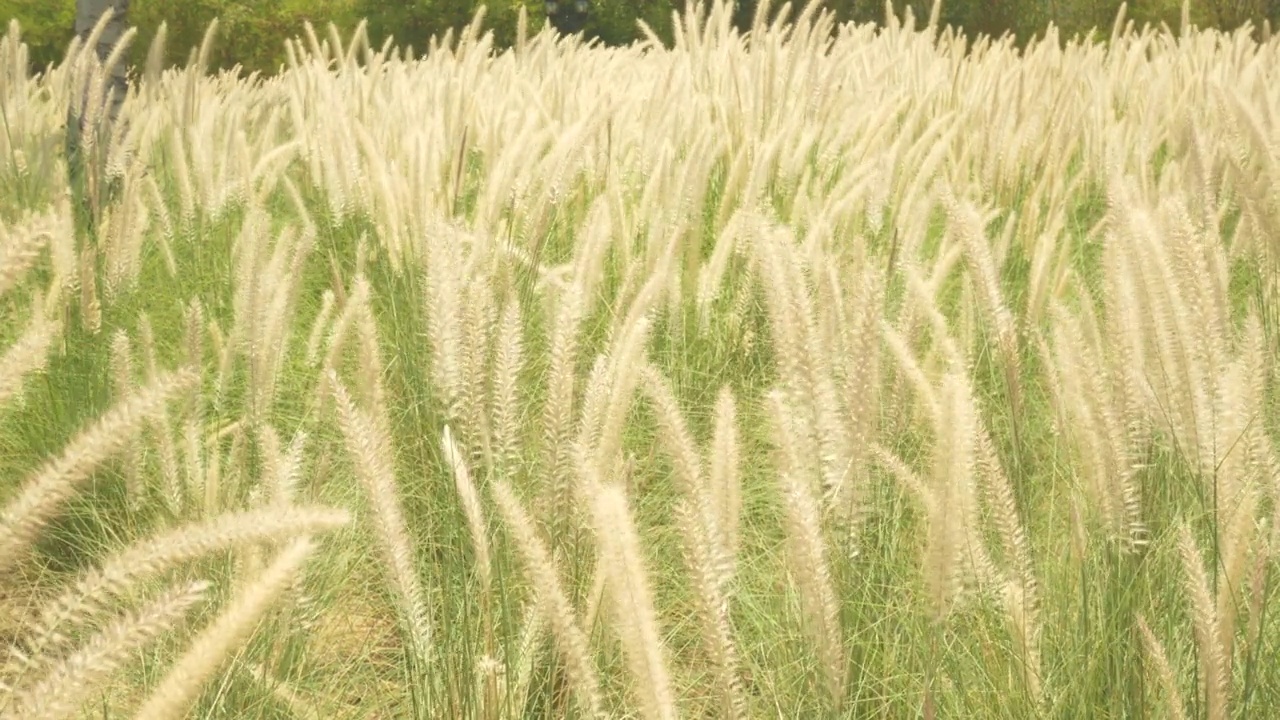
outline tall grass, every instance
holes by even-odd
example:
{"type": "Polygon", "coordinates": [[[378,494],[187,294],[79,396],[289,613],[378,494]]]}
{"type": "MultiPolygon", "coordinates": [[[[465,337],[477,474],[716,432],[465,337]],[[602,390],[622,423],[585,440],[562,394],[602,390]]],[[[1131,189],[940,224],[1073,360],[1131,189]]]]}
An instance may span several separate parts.
{"type": "Polygon", "coordinates": [[[206,74],[211,34],[185,69],[148,72],[87,170],[91,192],[70,193],[60,139],[67,103],[104,71],[77,43],[50,73],[30,77],[16,24],[0,43],[0,478],[0,718],[877,717],[1270,717],[1280,712],[1274,584],[1280,546],[1275,396],[1280,248],[1280,42],[1182,27],[1176,34],[1118,22],[1107,43],[1048,35],[1024,48],[890,16],[882,27],[839,26],[816,5],[761,13],[749,35],[738,35],[723,2],[677,16],[676,44],[605,49],[542,31],[498,54],[478,21],[417,60],[331,29],[287,41],[289,66],[272,78],[206,74]]]}

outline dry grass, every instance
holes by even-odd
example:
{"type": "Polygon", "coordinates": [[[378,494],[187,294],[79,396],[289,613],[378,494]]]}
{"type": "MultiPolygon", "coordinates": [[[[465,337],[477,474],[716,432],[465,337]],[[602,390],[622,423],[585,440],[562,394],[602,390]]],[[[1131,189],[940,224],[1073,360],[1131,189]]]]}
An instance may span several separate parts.
{"type": "Polygon", "coordinates": [[[814,5],[738,36],[724,2],[680,16],[677,45],[603,49],[542,31],[498,54],[477,22],[418,61],[334,30],[289,41],[289,68],[267,80],[205,74],[208,39],[187,69],[149,73],[113,133],[93,138],[89,183],[69,201],[59,133],[68,102],[95,98],[104,69],[77,45],[48,75],[29,77],[15,29],[0,44],[0,98],[9,131],[0,138],[0,625],[0,718],[567,717],[1271,717],[1280,711],[1273,577],[1280,543],[1275,391],[1279,346],[1280,42],[1185,28],[1175,35],[1118,24],[1107,43],[1049,37],[1023,48],[890,17],[884,27],[839,26],[814,5]]]}

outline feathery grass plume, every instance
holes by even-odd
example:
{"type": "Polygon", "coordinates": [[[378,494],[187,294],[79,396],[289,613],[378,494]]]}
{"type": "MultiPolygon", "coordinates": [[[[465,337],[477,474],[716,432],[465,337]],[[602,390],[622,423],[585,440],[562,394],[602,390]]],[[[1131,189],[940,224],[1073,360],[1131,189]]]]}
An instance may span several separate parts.
{"type": "Polygon", "coordinates": [[[246,640],[279,594],[288,587],[315,547],[315,543],[309,536],[294,541],[283,549],[257,579],[234,598],[215,621],[201,632],[136,713],[135,718],[150,720],[175,720],[186,717],[205,682],[225,660],[228,654],[246,640]]]}
{"type": "Polygon", "coordinates": [[[712,442],[708,453],[710,458],[708,482],[712,508],[715,512],[732,574],[740,545],[740,519],[742,502],[740,444],[737,425],[737,407],[732,390],[726,386],[719,391],[714,410],[714,426],[712,442]]]}
{"type": "Polygon", "coordinates": [[[699,270],[699,274],[695,300],[701,327],[705,330],[711,322],[712,303],[724,292],[724,277],[743,237],[749,233],[757,231],[762,222],[760,218],[739,208],[730,218],[727,224],[718,234],[711,255],[699,270]]]}
{"type": "Polygon", "coordinates": [[[180,219],[183,232],[189,231],[196,218],[196,193],[191,172],[189,152],[182,128],[190,126],[174,124],[169,134],[169,148],[173,174],[177,183],[179,204],[181,215],[180,219]]]}
{"type": "Polygon", "coordinates": [[[136,287],[141,270],[142,247],[151,218],[147,207],[140,195],[137,171],[123,175],[121,198],[103,211],[102,224],[99,237],[104,249],[104,289],[107,299],[113,299],[126,290],[136,287]]]}
{"type": "MultiPolygon", "coordinates": [[[[1264,532],[1259,532],[1260,540],[1255,552],[1247,587],[1248,613],[1240,652],[1243,658],[1253,658],[1259,656],[1262,637],[1265,604],[1270,582],[1270,561],[1275,555],[1273,538],[1261,537],[1264,532]]],[[[1246,660],[1246,672],[1251,671],[1246,660]]],[[[1267,529],[1264,521],[1262,530],[1267,529]]]]}
{"type": "Polygon", "coordinates": [[[26,482],[15,498],[10,501],[0,514],[0,573],[9,570],[58,506],[74,493],[76,485],[88,477],[96,467],[125,446],[141,429],[146,422],[155,418],[167,402],[189,389],[196,381],[196,374],[189,370],[180,370],[160,377],[132,396],[121,401],[70,442],[58,458],[49,462],[33,477],[26,482]]]}
{"type": "Polygon", "coordinates": [[[541,601],[536,598],[526,604],[525,608],[520,614],[523,619],[515,668],[507,680],[508,700],[506,715],[511,716],[523,711],[527,705],[535,666],[538,661],[546,628],[546,614],[539,607],[541,601]]]}
{"type": "Polygon", "coordinates": [[[265,281],[260,290],[262,295],[258,301],[261,317],[256,326],[262,333],[251,346],[251,351],[257,351],[258,368],[254,376],[255,410],[265,413],[274,405],[277,387],[294,327],[292,319],[295,315],[301,290],[305,264],[314,249],[315,240],[314,233],[305,230],[298,232],[291,226],[287,226],[279,234],[270,261],[262,273],[265,281]]]}
{"type": "Polygon", "coordinates": [[[476,555],[477,566],[481,580],[482,594],[487,597],[490,591],[491,579],[491,564],[488,537],[479,495],[473,482],[463,454],[447,424],[442,433],[442,445],[447,462],[454,475],[455,483],[472,537],[476,555]]]}
{"type": "Polygon", "coordinates": [[[1182,222],[1177,221],[1178,209],[1165,202],[1163,212],[1140,199],[1131,181],[1115,180],[1111,187],[1112,226],[1104,246],[1105,278],[1108,296],[1121,300],[1110,305],[1130,317],[1126,321],[1140,331],[1135,338],[1118,338],[1128,352],[1126,359],[1144,392],[1145,413],[1171,434],[1185,460],[1205,477],[1210,477],[1215,464],[1212,405],[1219,362],[1228,354],[1223,328],[1230,327],[1230,320],[1222,315],[1216,295],[1225,294],[1225,287],[1214,289],[1213,284],[1225,285],[1225,279],[1190,268],[1192,255],[1207,251],[1208,238],[1195,237],[1182,222]]]}
{"type": "MultiPolygon", "coordinates": [[[[266,474],[255,489],[255,493],[268,492],[271,497],[269,504],[281,508],[295,507],[295,499],[298,476],[303,466],[303,455],[308,437],[305,432],[297,430],[285,450],[281,451],[278,435],[265,441],[269,444],[273,439],[275,444],[265,450],[272,456],[263,458],[266,474]]],[[[216,499],[217,493],[216,463],[220,453],[215,449],[211,454],[215,467],[211,469],[206,491],[206,508],[217,507],[216,499]]],[[[288,607],[291,611],[308,600],[303,585],[303,579],[299,576],[290,591],[291,602],[288,607]]],[[[211,438],[211,444],[217,447],[217,437],[211,438]]]]}
{"type": "Polygon", "coordinates": [[[962,370],[954,369],[945,373],[937,391],[937,415],[934,420],[934,439],[927,482],[886,449],[878,448],[876,455],[907,487],[916,493],[924,506],[926,530],[922,570],[934,622],[941,622],[947,617],[968,583],[983,585],[998,576],[981,536],[979,499],[976,474],[979,458],[978,425],[972,392],[962,370]]]}
{"type": "Polygon", "coordinates": [[[1202,559],[1189,526],[1183,523],[1178,526],[1177,548],[1182,560],[1184,575],[1184,591],[1191,606],[1191,614],[1200,669],[1199,676],[1205,702],[1206,716],[1209,720],[1227,720],[1229,708],[1229,681],[1228,670],[1229,659],[1226,655],[1223,638],[1219,634],[1220,628],[1209,579],[1205,572],[1202,559]]]}
{"type": "MultiPolygon", "coordinates": [[[[880,320],[882,337],[897,365],[896,385],[888,393],[892,397],[899,393],[902,384],[909,385],[914,392],[915,401],[925,412],[931,422],[935,422],[941,413],[938,396],[926,369],[941,362],[955,366],[964,365],[964,356],[951,334],[947,320],[938,309],[936,296],[942,279],[950,272],[948,261],[944,258],[935,263],[932,278],[923,277],[918,266],[905,262],[900,271],[905,278],[910,302],[903,307],[896,328],[886,320],[880,320]],[[921,334],[930,336],[934,346],[934,356],[917,359],[911,340],[921,334]],[[929,323],[928,334],[919,328],[921,321],[929,323]]],[[[902,411],[896,420],[902,425],[912,418],[908,413],[902,411]]],[[[913,407],[907,402],[898,402],[905,410],[913,407]]]]}
{"type": "MultiPolygon", "coordinates": [[[[957,200],[951,188],[943,188],[942,201],[949,220],[949,230],[963,249],[968,265],[968,271],[987,322],[994,333],[1005,375],[1015,436],[1019,433],[1022,394],[1020,380],[1019,344],[1015,319],[1004,299],[1000,284],[999,269],[984,231],[987,221],[971,202],[957,200]]],[[[1010,221],[1006,227],[1011,228],[1015,225],[1010,221]]]]}
{"type": "Polygon", "coordinates": [[[1101,520],[1108,539],[1127,549],[1137,548],[1146,542],[1146,530],[1141,518],[1141,503],[1137,485],[1139,437],[1126,421],[1127,414],[1124,399],[1113,394],[1114,383],[1099,348],[1088,340],[1078,318],[1055,304],[1052,313],[1052,353],[1046,356],[1050,371],[1052,395],[1064,426],[1060,429],[1074,446],[1078,477],[1083,481],[1083,488],[1093,510],[1101,520]]]}
{"type": "MultiPolygon", "coordinates": [[[[538,505],[555,526],[567,507],[571,496],[571,464],[567,450],[571,444],[577,356],[579,345],[579,324],[584,313],[584,301],[578,286],[574,283],[560,295],[550,333],[550,346],[548,350],[546,393],[542,416],[543,476],[547,479],[539,494],[538,505]]],[[[553,543],[560,534],[553,526],[552,537],[553,543]]]]}
{"type": "Polygon", "coordinates": [[[804,480],[796,464],[799,460],[794,443],[794,416],[782,392],[775,390],[767,394],[766,401],[779,453],[779,490],[784,502],[789,574],[794,578],[799,591],[804,630],[817,658],[824,688],[832,708],[838,711],[843,707],[847,677],[846,652],[839,617],[839,604],[830,570],[827,547],[822,525],[821,508],[812,483],[804,480]]]}
{"type": "Polygon", "coordinates": [[[405,631],[412,655],[425,671],[431,654],[432,631],[426,597],[421,586],[406,522],[398,502],[393,464],[391,439],[382,433],[382,426],[369,412],[356,406],[336,375],[331,370],[329,382],[337,410],[338,422],[358,477],[368,493],[374,526],[378,534],[391,585],[398,596],[405,631]]]}
{"type": "Polygon", "coordinates": [[[81,250],[79,258],[79,267],[80,307],[82,323],[82,327],[91,334],[96,334],[101,328],[101,308],[96,281],[97,263],[98,265],[96,245],[87,242],[81,250]]]}
{"type": "Polygon", "coordinates": [[[263,424],[258,427],[259,444],[261,448],[264,468],[262,487],[270,494],[272,503],[282,507],[292,505],[297,477],[302,465],[307,436],[304,432],[298,431],[291,440],[287,448],[283,448],[279,435],[269,424],[263,424]]]}
{"type": "MultiPolygon", "coordinates": [[[[223,496],[222,443],[223,434],[219,431],[207,438],[205,442],[208,461],[205,477],[203,505],[210,514],[216,514],[217,510],[223,507],[222,502],[223,496]]],[[[232,431],[238,430],[238,424],[232,431]]]]}
{"type": "Polygon", "coordinates": [[[447,424],[442,433],[442,444],[446,460],[453,472],[456,486],[472,539],[480,582],[481,611],[484,636],[484,653],[477,677],[486,717],[494,717],[500,705],[496,655],[497,649],[493,626],[494,604],[492,589],[492,565],[488,533],[479,496],[460,448],[447,424]]]}
{"type": "Polygon", "coordinates": [[[291,504],[295,501],[296,489],[299,475],[304,463],[303,456],[309,436],[301,430],[294,434],[277,465],[274,480],[274,487],[276,494],[277,502],[281,504],[291,504]]]}
{"type": "Polygon", "coordinates": [[[1143,639],[1143,643],[1153,665],[1154,674],[1159,686],[1165,694],[1167,711],[1173,720],[1186,720],[1185,707],[1178,689],[1176,679],[1163,645],[1152,631],[1143,616],[1139,614],[1136,618],[1136,623],[1143,639]]]}
{"type": "MultiPolygon", "coordinates": [[[[181,411],[184,416],[183,435],[187,474],[186,496],[199,501],[205,513],[215,514],[219,509],[211,504],[216,498],[216,492],[207,487],[207,461],[208,449],[204,437],[205,415],[205,396],[200,382],[196,384],[186,398],[181,411]]],[[[197,298],[183,306],[183,339],[182,348],[186,365],[195,369],[203,376],[204,364],[204,330],[205,326],[203,306],[197,298]]]]}
{"type": "Polygon", "coordinates": [[[579,624],[572,604],[563,587],[550,552],[538,535],[532,520],[507,482],[495,477],[490,485],[490,492],[512,538],[534,592],[536,607],[545,617],[581,710],[593,718],[604,717],[599,675],[590,655],[587,637],[579,624]]]}
{"type": "Polygon", "coordinates": [[[615,611],[614,626],[622,642],[633,684],[643,716],[652,720],[677,718],[676,700],[667,668],[664,649],[638,534],[622,488],[592,482],[593,492],[591,507],[600,554],[600,569],[605,575],[605,585],[615,611]]]}
{"type": "MultiPolygon", "coordinates": [[[[1227,151],[1224,173],[1230,177],[1242,216],[1232,239],[1233,249],[1241,248],[1273,263],[1276,259],[1274,243],[1270,239],[1280,221],[1280,217],[1272,199],[1273,185],[1277,176],[1277,152],[1270,140],[1275,126],[1274,112],[1264,105],[1260,107],[1237,87],[1220,86],[1214,88],[1217,101],[1226,111],[1222,130],[1227,151]]],[[[1201,209],[1208,210],[1214,207],[1213,190],[1206,181],[1199,189],[1202,198],[1208,196],[1201,209]]],[[[1187,124],[1193,150],[1202,150],[1202,144],[1196,136],[1195,127],[1187,124]]],[[[1202,217],[1212,220],[1217,216],[1202,211],[1202,217]]],[[[1218,222],[1206,222],[1216,230],[1218,222]]],[[[1202,169],[1199,181],[1206,174],[1202,169]]]]}
{"type": "Polygon", "coordinates": [[[55,318],[50,318],[41,302],[34,302],[32,309],[32,317],[26,329],[0,356],[0,408],[12,400],[21,398],[25,379],[32,374],[39,372],[45,368],[52,345],[61,332],[61,322],[55,318]]]}
{"type": "Polygon", "coordinates": [[[464,390],[464,359],[466,331],[463,325],[466,309],[464,304],[468,295],[463,286],[465,264],[459,245],[450,241],[456,238],[442,238],[428,242],[425,263],[424,304],[427,320],[427,333],[432,352],[430,372],[430,379],[451,419],[459,421],[464,390]]]}
{"type": "MultiPolygon", "coordinates": [[[[932,277],[927,278],[922,275],[921,268],[914,264],[905,263],[901,271],[906,279],[906,286],[911,302],[903,326],[905,328],[913,328],[916,321],[921,320],[926,323],[939,360],[953,366],[962,366],[965,360],[965,352],[953,336],[948,320],[939,309],[938,300],[939,287],[948,272],[947,263],[943,260],[934,265],[932,277]]],[[[962,307],[968,307],[969,303],[961,303],[962,307]]]]}
{"type": "Polygon", "coordinates": [[[1024,678],[1029,694],[1038,707],[1042,699],[1040,648],[1041,627],[1039,622],[1040,604],[1039,589],[1026,532],[1020,517],[1012,485],[999,460],[990,434],[984,424],[979,421],[975,443],[975,469],[982,480],[985,499],[1000,538],[1005,562],[1009,567],[1001,594],[1014,636],[1016,654],[1024,668],[1024,678]]]}
{"type": "Polygon", "coordinates": [[[213,404],[215,408],[221,409],[228,393],[228,385],[232,378],[235,353],[219,323],[211,319],[207,327],[210,343],[210,349],[215,360],[216,372],[216,378],[213,389],[213,404]]]}
{"type": "MultiPolygon", "coordinates": [[[[145,311],[138,314],[138,333],[141,353],[144,363],[145,377],[148,382],[153,382],[159,374],[160,366],[153,327],[149,316],[145,311]]],[[[192,368],[194,373],[199,368],[192,368]]]]}
{"type": "Polygon", "coordinates": [[[1021,666],[1023,683],[1033,706],[1042,708],[1043,692],[1040,651],[1041,627],[1039,623],[1039,610],[1035,584],[1018,577],[1007,577],[1004,581],[1000,596],[1009,620],[1010,631],[1014,642],[1014,654],[1021,666]]]}
{"type": "MultiPolygon", "coordinates": [[[[757,240],[755,249],[764,283],[772,333],[782,386],[795,410],[804,414],[796,417],[795,431],[809,437],[803,442],[813,445],[816,452],[803,454],[816,458],[825,507],[840,510],[855,506],[850,500],[854,494],[846,485],[850,478],[851,458],[850,441],[839,405],[839,398],[833,378],[830,348],[819,329],[818,315],[804,276],[805,268],[791,245],[792,238],[785,229],[780,228],[762,234],[757,240]]],[[[850,515],[846,520],[853,524],[854,518],[850,515]]]]}
{"type": "Polygon", "coordinates": [[[306,358],[309,365],[315,366],[319,359],[318,354],[322,338],[327,327],[335,305],[335,295],[331,289],[326,289],[323,293],[321,299],[321,306],[313,323],[306,345],[306,358]]]}
{"type": "Polygon", "coordinates": [[[944,617],[954,598],[953,592],[958,586],[946,587],[953,582],[967,577],[980,584],[994,576],[995,572],[981,535],[979,500],[976,474],[979,457],[978,436],[979,420],[972,389],[963,371],[953,370],[944,374],[940,387],[943,414],[934,430],[935,440],[931,462],[931,485],[941,506],[940,523],[936,540],[926,552],[926,581],[933,586],[934,606],[944,611],[937,617],[944,617]]]}
{"type": "Polygon", "coordinates": [[[167,23],[162,21],[157,29],[149,46],[144,67],[143,76],[145,80],[143,87],[148,100],[153,101],[157,99],[159,85],[164,67],[166,43],[168,32],[167,23]]]}
{"type": "Polygon", "coordinates": [[[479,446],[488,460],[492,455],[492,430],[489,425],[489,415],[485,400],[488,396],[486,385],[490,377],[491,348],[498,317],[492,284],[485,274],[479,272],[466,283],[463,311],[463,346],[461,356],[462,386],[459,400],[458,419],[464,439],[479,446]]]}
{"type": "Polygon", "coordinates": [[[210,507],[204,504],[210,497],[206,490],[205,449],[197,416],[193,415],[186,418],[182,426],[182,452],[185,470],[185,482],[182,494],[191,501],[191,505],[199,513],[212,514],[217,512],[218,508],[210,507]]]}
{"type": "Polygon", "coordinates": [[[358,299],[355,317],[355,322],[359,346],[359,388],[366,411],[373,420],[378,423],[377,431],[381,436],[391,437],[391,423],[383,382],[384,367],[378,342],[377,328],[372,305],[372,290],[364,275],[356,275],[353,297],[358,299]]]}
{"type": "Polygon", "coordinates": [[[608,402],[604,404],[598,424],[584,413],[579,435],[579,460],[590,463],[595,474],[605,474],[621,456],[624,424],[631,407],[634,393],[639,380],[639,368],[653,324],[647,312],[657,300],[659,272],[649,280],[637,295],[628,313],[619,323],[619,336],[612,341],[608,356],[608,402]]]}
{"type": "Polygon", "coordinates": [[[1224,516],[1225,522],[1218,524],[1215,529],[1218,534],[1217,549],[1218,572],[1216,578],[1215,616],[1218,623],[1218,636],[1223,644],[1223,653],[1226,666],[1225,672],[1230,676],[1238,615],[1237,604],[1246,596],[1248,563],[1250,555],[1258,551],[1257,522],[1256,511],[1262,498],[1253,478],[1246,478],[1233,495],[1218,497],[1219,513],[1224,516]]]}
{"type": "MultiPolygon", "coordinates": [[[[658,368],[649,362],[641,361],[639,365],[640,387],[653,406],[660,439],[672,459],[676,485],[688,502],[702,514],[709,504],[708,498],[709,490],[704,479],[703,463],[691,433],[687,426],[670,383],[658,368]]],[[[706,522],[714,523],[714,519],[708,515],[706,522]]],[[[720,535],[717,527],[712,537],[720,535]]]]}
{"type": "Polygon", "coordinates": [[[502,313],[494,351],[490,411],[492,418],[489,424],[493,431],[494,443],[495,467],[505,477],[513,477],[517,470],[523,432],[521,425],[523,417],[519,382],[524,361],[523,327],[519,302],[515,297],[510,297],[502,313]]]}
{"type": "Polygon", "coordinates": [[[250,413],[255,422],[268,416],[274,399],[277,375],[284,349],[283,344],[288,327],[283,318],[291,286],[298,282],[297,278],[287,276],[286,264],[295,233],[292,227],[284,227],[273,244],[269,239],[271,220],[261,203],[254,199],[245,210],[245,217],[233,245],[232,260],[234,269],[233,318],[228,344],[246,358],[249,373],[250,413]]]}
{"type": "Polygon", "coordinates": [[[811,366],[805,356],[803,329],[809,318],[795,307],[792,288],[795,278],[788,278],[780,254],[780,242],[763,243],[760,252],[767,267],[761,274],[773,275],[766,284],[769,289],[768,307],[771,319],[774,352],[777,356],[778,370],[781,380],[777,392],[782,393],[781,401],[787,410],[787,423],[776,428],[777,432],[786,432],[786,441],[779,445],[791,458],[790,468],[804,482],[813,482],[818,492],[826,493],[834,488],[827,483],[828,477],[823,472],[832,456],[827,454],[820,440],[815,416],[811,366]]]}
{"type": "MultiPolygon", "coordinates": [[[[127,397],[136,391],[136,381],[134,377],[132,349],[128,334],[123,330],[117,330],[112,337],[110,353],[111,383],[113,394],[119,398],[127,397]]],[[[135,440],[130,442],[124,470],[126,481],[126,488],[131,506],[135,509],[141,506],[145,489],[142,481],[141,472],[143,460],[142,445],[135,440]]],[[[0,403],[2,403],[2,393],[0,393],[0,403]]]]}
{"type": "MultiPolygon", "coordinates": [[[[683,498],[677,503],[676,514],[682,536],[685,559],[692,582],[704,643],[714,662],[721,707],[726,717],[745,717],[746,708],[738,675],[737,654],[729,621],[728,586],[734,563],[719,520],[726,508],[715,506],[715,489],[707,483],[696,446],[681,414],[669,382],[656,367],[647,363],[641,367],[642,386],[655,408],[661,439],[674,461],[675,473],[683,498]]],[[[723,494],[736,493],[736,489],[722,488],[723,494]]]]}
{"type": "Polygon", "coordinates": [[[225,514],[196,523],[187,524],[142,540],[117,553],[67,587],[55,598],[44,604],[38,616],[24,634],[25,673],[48,663],[58,650],[71,640],[75,629],[91,624],[111,607],[111,601],[122,597],[147,577],[158,575],[180,564],[218,551],[293,537],[303,533],[329,532],[346,525],[349,519],[347,511],[316,507],[291,507],[287,508],[264,508],[225,514]]]}
{"type": "MultiPolygon", "coordinates": [[[[582,493],[583,486],[577,473],[580,468],[589,465],[588,457],[598,440],[611,397],[611,364],[607,355],[601,354],[596,357],[586,378],[579,415],[577,436],[569,443],[570,447],[562,453],[566,466],[572,466],[571,477],[563,480],[565,496],[554,498],[564,505],[565,511],[573,511],[572,501],[584,501],[587,496],[582,493]]],[[[556,536],[553,532],[553,541],[556,536]]]]}
{"type": "MultiPolygon", "coordinates": [[[[926,484],[910,468],[885,450],[878,452],[883,462],[919,497],[925,512],[926,537],[922,555],[922,573],[933,627],[931,655],[924,690],[925,716],[934,713],[936,672],[940,661],[937,654],[943,625],[969,584],[981,587],[999,583],[999,576],[985,546],[982,534],[977,474],[980,456],[977,406],[961,354],[949,334],[946,321],[937,310],[928,287],[909,273],[908,286],[931,325],[947,366],[935,391],[905,341],[886,325],[886,338],[929,411],[933,434],[930,478],[926,484]]],[[[1024,636],[1034,635],[1034,619],[1022,597],[1027,584],[1004,585],[1006,600],[1015,602],[1009,608],[1015,631],[1024,636]]],[[[1039,684],[1027,677],[1033,692],[1039,684]]],[[[1024,661],[1028,666],[1035,661],[1025,654],[1024,661]]]]}
{"type": "Polygon", "coordinates": [[[44,675],[15,693],[12,705],[0,714],[6,720],[50,720],[75,717],[92,693],[119,671],[138,651],[178,623],[190,608],[203,599],[209,584],[202,580],[171,588],[159,594],[142,608],[115,619],[71,654],[52,665],[44,675]]]}
{"type": "Polygon", "coordinates": [[[9,228],[0,220],[0,296],[4,295],[17,285],[39,258],[40,253],[50,239],[49,219],[41,218],[30,218],[28,222],[15,228],[9,228]]]}
{"type": "Polygon", "coordinates": [[[899,373],[911,387],[916,400],[925,410],[929,418],[935,418],[941,414],[940,403],[936,390],[911,348],[909,340],[886,320],[881,320],[880,329],[886,345],[894,359],[899,373]]]}
{"type": "MultiPolygon", "coordinates": [[[[862,272],[859,284],[843,300],[837,293],[829,321],[837,324],[832,352],[835,358],[844,358],[843,364],[837,361],[835,370],[842,411],[848,431],[850,456],[848,469],[841,492],[833,499],[840,515],[850,522],[852,530],[858,527],[863,500],[869,483],[870,451],[880,432],[882,345],[880,319],[884,305],[884,278],[878,269],[867,268],[862,272]]],[[[838,268],[831,266],[828,277],[837,278],[838,268]]]]}
{"type": "Polygon", "coordinates": [[[317,398],[323,402],[327,400],[330,393],[329,380],[330,373],[338,370],[342,354],[346,347],[347,339],[358,320],[359,310],[368,298],[361,293],[369,291],[369,285],[353,283],[352,289],[344,301],[339,300],[341,311],[329,331],[326,354],[320,366],[321,373],[317,388],[317,398]]]}
{"type": "MultiPolygon", "coordinates": [[[[181,475],[178,446],[175,442],[173,425],[168,406],[162,406],[148,424],[148,434],[156,444],[159,458],[162,484],[161,493],[171,512],[181,514],[186,499],[182,490],[181,475]]],[[[160,373],[154,334],[149,316],[141,312],[138,323],[139,338],[143,358],[145,362],[145,376],[148,382],[154,382],[160,373]]],[[[199,376],[196,372],[191,388],[199,387],[199,376]]]]}
{"type": "Polygon", "coordinates": [[[739,658],[730,617],[728,584],[731,577],[731,561],[719,551],[720,544],[687,501],[677,502],[674,511],[681,534],[683,550],[690,575],[704,648],[712,660],[720,716],[726,718],[747,718],[749,714],[740,676],[739,658]]]}
{"type": "Polygon", "coordinates": [[[1064,285],[1070,268],[1070,254],[1073,248],[1073,243],[1053,239],[1059,236],[1062,231],[1058,230],[1052,233],[1047,232],[1039,237],[1033,246],[1030,273],[1027,283],[1025,306],[1023,310],[1023,328],[1038,328],[1044,321],[1048,305],[1056,290],[1064,285]]]}
{"type": "Polygon", "coordinates": [[[72,291],[78,278],[76,244],[76,226],[69,198],[64,196],[55,203],[51,229],[48,241],[49,256],[52,268],[51,286],[61,291],[72,291]]]}
{"type": "Polygon", "coordinates": [[[206,331],[206,324],[203,304],[197,299],[193,299],[184,305],[183,312],[184,327],[183,332],[183,348],[186,358],[186,363],[193,368],[202,368],[204,364],[204,335],[206,331]]]}
{"type": "Polygon", "coordinates": [[[1237,619],[1237,603],[1245,595],[1249,556],[1262,551],[1265,541],[1258,533],[1258,513],[1264,494],[1263,478],[1276,476],[1277,464],[1274,448],[1266,428],[1267,361],[1261,325],[1252,311],[1245,321],[1237,357],[1230,360],[1219,372],[1216,382],[1213,429],[1217,436],[1214,442],[1214,475],[1206,480],[1213,484],[1214,523],[1218,572],[1216,576],[1216,611],[1227,664],[1226,672],[1230,676],[1237,619]]]}

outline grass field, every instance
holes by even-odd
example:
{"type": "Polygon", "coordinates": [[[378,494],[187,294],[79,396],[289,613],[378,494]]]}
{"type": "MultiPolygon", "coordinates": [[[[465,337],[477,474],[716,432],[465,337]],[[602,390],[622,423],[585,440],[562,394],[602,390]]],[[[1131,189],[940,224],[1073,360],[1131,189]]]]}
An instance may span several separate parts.
{"type": "Polygon", "coordinates": [[[724,718],[1267,718],[1280,716],[1276,577],[1280,566],[1276,387],[1280,334],[1280,42],[1193,29],[1136,30],[1122,19],[1100,40],[976,43],[912,18],[840,29],[814,10],[740,37],[723,5],[681,19],[675,47],[598,48],[539,32],[498,54],[477,24],[416,62],[334,32],[289,41],[290,67],[268,79],[206,74],[200,52],[183,70],[142,72],[111,137],[86,137],[90,171],[73,194],[63,147],[68,104],[101,91],[101,66],[76,46],[49,74],[30,76],[15,24],[0,50],[0,718],[724,718]]]}

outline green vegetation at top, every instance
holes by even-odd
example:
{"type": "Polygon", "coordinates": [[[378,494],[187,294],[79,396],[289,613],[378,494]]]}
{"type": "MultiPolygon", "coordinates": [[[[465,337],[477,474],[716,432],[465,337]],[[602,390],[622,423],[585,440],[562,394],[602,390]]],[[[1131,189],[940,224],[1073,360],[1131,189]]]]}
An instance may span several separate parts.
{"type": "Polygon", "coordinates": [[[288,43],[291,67],[267,83],[206,73],[208,57],[135,86],[108,141],[86,132],[84,164],[72,184],[61,152],[68,101],[103,85],[90,49],[32,78],[15,31],[0,43],[0,720],[289,720],[613,718],[1267,719],[1280,717],[1280,405],[1280,42],[1178,25],[1178,34],[1116,26],[1098,42],[976,42],[905,17],[844,28],[812,9],[739,35],[723,2],[683,17],[674,44],[603,48],[531,28],[500,55],[475,25],[420,63],[335,28],[288,43]]]}
{"type": "MultiPolygon", "coordinates": [[[[129,21],[139,29],[134,56],[137,65],[162,21],[168,25],[168,60],[173,65],[185,64],[211,21],[218,17],[221,29],[209,66],[224,69],[238,65],[247,71],[275,74],[285,62],[283,39],[300,33],[305,21],[321,29],[331,23],[347,34],[366,18],[371,44],[376,48],[391,37],[398,46],[426,50],[431,37],[441,37],[452,28],[455,37],[482,5],[486,7],[485,26],[493,31],[495,46],[502,48],[515,43],[518,9],[524,5],[535,28],[545,22],[544,5],[540,0],[407,0],[392,2],[377,0],[132,0],[129,21]]],[[[1103,37],[1118,13],[1122,0],[946,0],[941,5],[940,24],[961,28],[970,36],[1012,33],[1021,39],[1042,35],[1050,21],[1067,37],[1099,27],[1103,37]]],[[[61,60],[72,37],[75,0],[0,0],[0,20],[16,19],[20,23],[35,71],[61,60]]],[[[642,37],[636,21],[642,20],[665,41],[673,39],[672,12],[684,13],[689,0],[590,0],[591,9],[584,33],[608,45],[625,44],[642,37]]],[[[1280,3],[1263,0],[1201,0],[1191,3],[1191,19],[1198,27],[1232,30],[1249,21],[1260,30],[1266,21],[1280,22],[1280,3]]],[[[1129,3],[1127,15],[1139,29],[1145,24],[1179,27],[1181,0],[1140,0],[1129,3]]],[[[884,0],[826,0],[820,4],[831,11],[839,22],[881,22],[886,17],[884,0]]],[[[932,0],[890,0],[899,17],[909,10],[919,19],[929,16],[932,0]]],[[[738,0],[733,18],[740,31],[749,28],[757,0],[738,0]]]]}

